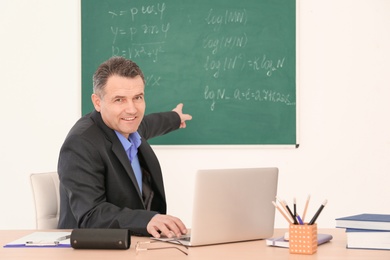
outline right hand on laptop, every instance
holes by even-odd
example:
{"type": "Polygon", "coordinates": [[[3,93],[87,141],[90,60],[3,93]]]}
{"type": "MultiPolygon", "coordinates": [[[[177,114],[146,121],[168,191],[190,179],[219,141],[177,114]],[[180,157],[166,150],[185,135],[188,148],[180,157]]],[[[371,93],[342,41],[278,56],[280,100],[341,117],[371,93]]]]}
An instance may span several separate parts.
{"type": "Polygon", "coordinates": [[[147,226],[147,230],[149,234],[156,238],[160,238],[161,236],[165,236],[169,238],[178,237],[187,233],[187,229],[183,222],[179,219],[179,218],[168,215],[156,214],[150,221],[147,226]]]}

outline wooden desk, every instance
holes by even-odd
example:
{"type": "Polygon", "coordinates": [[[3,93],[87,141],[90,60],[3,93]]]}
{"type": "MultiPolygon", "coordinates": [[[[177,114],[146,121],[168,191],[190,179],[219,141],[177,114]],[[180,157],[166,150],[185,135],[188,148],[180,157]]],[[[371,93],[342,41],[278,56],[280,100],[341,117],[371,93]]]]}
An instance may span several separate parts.
{"type": "MultiPolygon", "coordinates": [[[[328,233],[333,235],[333,240],[326,244],[319,246],[317,253],[310,256],[289,254],[288,249],[282,248],[270,247],[266,245],[264,240],[197,247],[189,248],[187,256],[178,251],[173,249],[140,251],[136,256],[135,246],[138,241],[149,241],[149,238],[139,237],[132,237],[131,242],[131,246],[129,250],[77,250],[70,248],[3,248],[4,245],[31,233],[36,230],[0,230],[0,259],[8,260],[19,259],[40,260],[51,259],[59,260],[112,259],[119,260],[123,259],[156,260],[170,259],[205,260],[209,259],[211,260],[240,259],[244,260],[259,259],[315,259],[319,260],[324,259],[360,259],[377,260],[390,259],[390,251],[378,250],[366,250],[346,249],[346,236],[343,229],[320,229],[318,233],[328,233]]],[[[275,229],[274,236],[282,235],[287,230],[281,229],[275,229]]],[[[158,242],[158,246],[170,246],[170,244],[158,242]]]]}

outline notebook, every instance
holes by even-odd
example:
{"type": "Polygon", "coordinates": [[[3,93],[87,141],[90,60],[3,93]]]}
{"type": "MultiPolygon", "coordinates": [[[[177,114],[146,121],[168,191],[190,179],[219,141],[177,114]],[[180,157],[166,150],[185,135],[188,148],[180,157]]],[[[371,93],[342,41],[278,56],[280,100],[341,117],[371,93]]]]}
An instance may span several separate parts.
{"type": "MultiPolygon", "coordinates": [[[[188,246],[196,246],[253,240],[269,238],[273,235],[275,214],[275,208],[272,203],[277,193],[278,172],[278,168],[245,168],[243,169],[221,169],[201,170],[197,171],[195,178],[195,183],[192,222],[190,235],[179,239],[181,244],[188,246]]],[[[176,243],[178,242],[170,239],[159,239],[162,240],[176,243]]]]}

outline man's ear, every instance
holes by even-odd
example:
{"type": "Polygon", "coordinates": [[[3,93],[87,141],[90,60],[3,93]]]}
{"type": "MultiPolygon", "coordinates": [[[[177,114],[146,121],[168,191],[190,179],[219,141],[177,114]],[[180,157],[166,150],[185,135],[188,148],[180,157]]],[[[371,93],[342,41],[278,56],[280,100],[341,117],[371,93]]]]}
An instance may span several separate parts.
{"type": "Polygon", "coordinates": [[[100,106],[101,100],[99,96],[95,94],[92,94],[91,97],[92,102],[96,111],[100,112],[101,107],[100,106]]]}

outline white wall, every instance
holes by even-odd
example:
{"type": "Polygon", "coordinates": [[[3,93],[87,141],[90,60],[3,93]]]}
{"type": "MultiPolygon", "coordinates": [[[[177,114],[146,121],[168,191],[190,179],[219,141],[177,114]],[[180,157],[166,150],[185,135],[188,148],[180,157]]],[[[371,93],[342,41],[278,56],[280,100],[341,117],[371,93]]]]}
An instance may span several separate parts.
{"type": "MultiPolygon", "coordinates": [[[[336,217],[363,212],[390,213],[390,207],[387,202],[390,195],[390,124],[389,120],[390,102],[390,75],[389,71],[390,51],[390,1],[384,0],[299,0],[299,12],[299,131],[300,149],[287,149],[248,147],[154,147],[163,168],[170,213],[179,216],[189,225],[191,218],[191,208],[187,201],[191,199],[193,174],[199,168],[276,166],[280,168],[279,196],[291,201],[295,195],[302,205],[308,193],[312,195],[312,203],[308,213],[310,217],[325,198],[329,201],[318,221],[320,227],[334,227],[336,217]]],[[[29,181],[29,173],[56,170],[59,149],[69,129],[80,116],[80,9],[78,0],[53,1],[49,0],[1,0],[0,5],[0,36],[1,96],[0,108],[2,120],[0,154],[2,170],[0,174],[0,229],[34,229],[34,212],[29,181]]],[[[287,227],[284,219],[277,214],[276,227],[287,227]]],[[[197,122],[195,118],[188,126],[197,122]]]]}

